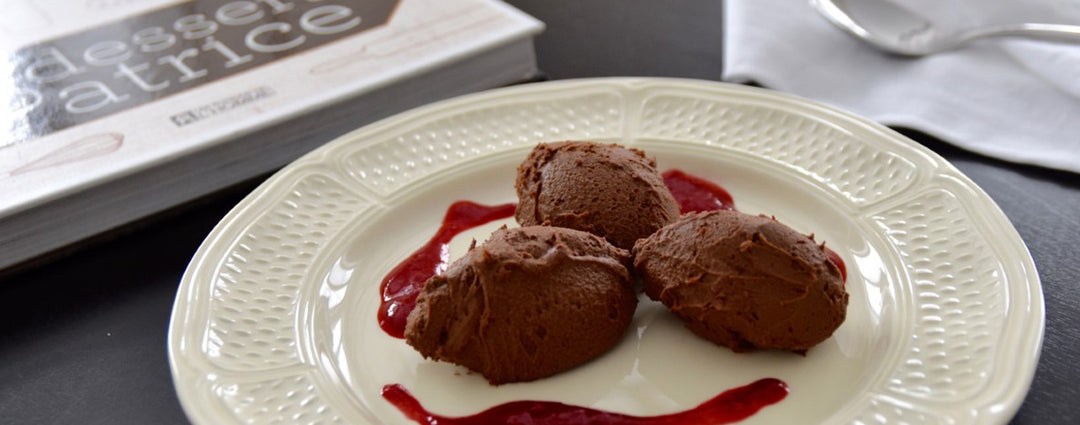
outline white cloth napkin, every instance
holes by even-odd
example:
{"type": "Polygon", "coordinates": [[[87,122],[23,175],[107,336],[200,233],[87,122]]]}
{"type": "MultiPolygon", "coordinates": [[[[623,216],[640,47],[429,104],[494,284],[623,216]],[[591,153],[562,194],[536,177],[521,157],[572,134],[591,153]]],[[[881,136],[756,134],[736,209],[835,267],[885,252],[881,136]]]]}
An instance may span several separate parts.
{"type": "MultiPolygon", "coordinates": [[[[724,80],[739,82],[753,81],[767,87],[824,102],[886,124],[917,129],[966,149],[1001,159],[1080,173],[1080,44],[1012,39],[983,40],[952,51],[919,58],[904,58],[885,54],[841,31],[816,13],[807,0],[727,0],[725,9],[724,80]]],[[[1044,20],[1048,16],[1059,22],[1080,23],[1080,0],[1051,0],[1012,2],[969,1],[975,9],[945,9],[939,0],[894,0],[929,7],[940,19],[965,20],[967,25],[1010,20],[1044,20]],[[983,13],[975,20],[973,10],[983,13]]]]}

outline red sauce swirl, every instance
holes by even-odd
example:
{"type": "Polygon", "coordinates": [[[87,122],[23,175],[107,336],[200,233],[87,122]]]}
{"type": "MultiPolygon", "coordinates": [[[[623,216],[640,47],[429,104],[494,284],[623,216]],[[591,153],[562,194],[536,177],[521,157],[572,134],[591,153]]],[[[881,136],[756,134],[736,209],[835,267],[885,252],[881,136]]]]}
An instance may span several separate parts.
{"type": "Polygon", "coordinates": [[[609,412],[583,407],[548,401],[516,401],[498,405],[474,415],[459,417],[450,417],[434,414],[426,410],[418,401],[399,384],[387,385],[382,389],[382,396],[396,407],[411,420],[422,425],[496,425],[513,424],[546,425],[674,425],[727,424],[740,421],[756,413],[761,409],[784,399],[789,391],[786,383],[772,378],[766,378],[741,387],[728,390],[692,409],[666,415],[652,416],[635,416],[609,412]]]}

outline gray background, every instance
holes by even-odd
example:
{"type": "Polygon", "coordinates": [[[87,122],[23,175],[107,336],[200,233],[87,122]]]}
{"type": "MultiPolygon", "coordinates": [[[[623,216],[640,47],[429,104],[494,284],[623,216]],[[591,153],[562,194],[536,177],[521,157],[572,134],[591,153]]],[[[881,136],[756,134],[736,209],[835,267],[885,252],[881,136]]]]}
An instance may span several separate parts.
{"type": "MultiPolygon", "coordinates": [[[[135,224],[44,264],[0,277],[0,422],[14,424],[187,424],[174,392],[165,353],[168,320],[179,278],[199,243],[223,215],[258,184],[264,176],[135,224]]],[[[1041,276],[1046,299],[1047,321],[1045,342],[1032,390],[1012,424],[1080,424],[1080,323],[1080,268],[1076,263],[1080,253],[1080,176],[1005,163],[964,152],[923,135],[907,133],[945,157],[983,188],[999,204],[1029,246],[1041,276]]],[[[704,0],[657,1],[653,0],[510,0],[513,4],[547,23],[547,31],[536,40],[539,65],[552,79],[623,75],[720,79],[722,63],[721,2],[704,0]]]]}

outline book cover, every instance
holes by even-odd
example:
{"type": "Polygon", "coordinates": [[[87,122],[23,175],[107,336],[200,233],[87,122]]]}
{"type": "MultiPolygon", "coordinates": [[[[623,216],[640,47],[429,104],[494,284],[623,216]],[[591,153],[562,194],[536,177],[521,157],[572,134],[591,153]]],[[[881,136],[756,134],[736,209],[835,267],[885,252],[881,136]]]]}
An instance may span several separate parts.
{"type": "Polygon", "coordinates": [[[543,28],[537,20],[494,0],[194,0],[190,1],[120,0],[12,0],[0,16],[0,48],[5,54],[0,85],[0,190],[0,268],[279,166],[324,141],[320,127],[351,128],[427,101],[522,80],[537,72],[530,39],[543,28]],[[298,148],[292,140],[305,140],[298,148]]]}

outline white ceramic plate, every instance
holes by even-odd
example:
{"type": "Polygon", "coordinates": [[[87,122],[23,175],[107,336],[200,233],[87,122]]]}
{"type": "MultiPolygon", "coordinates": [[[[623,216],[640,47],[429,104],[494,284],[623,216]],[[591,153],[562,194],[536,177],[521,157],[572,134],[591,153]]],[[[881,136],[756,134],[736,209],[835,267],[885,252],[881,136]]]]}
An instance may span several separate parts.
{"type": "MultiPolygon", "coordinates": [[[[743,423],[1003,424],[1013,415],[1030,385],[1041,344],[1044,316],[1041,288],[1031,257],[1010,222],[982,191],[940,157],[892,131],[845,112],[765,90],[707,82],[661,79],[599,79],[525,85],[463,97],[417,109],[360,129],[322,147],[280,171],[239,204],[208,237],[183,277],[172,316],[169,351],[176,388],[188,416],[197,424],[264,423],[407,423],[405,417],[379,396],[383,385],[400,382],[431,411],[447,415],[467,415],[506,401],[522,399],[554,400],[642,416],[687,410],[725,390],[770,376],[788,382],[791,395],[743,423]],[[733,194],[740,211],[771,214],[796,229],[814,233],[842,256],[848,267],[849,317],[833,337],[801,356],[783,352],[735,354],[694,337],[658,304],[643,300],[626,338],[608,354],[578,369],[536,382],[495,387],[451,365],[426,361],[400,340],[385,335],[375,323],[381,277],[434,234],[448,205],[459,199],[495,204],[514,201],[514,169],[534,143],[569,139],[614,142],[643,149],[656,157],[661,169],[678,168],[721,184],[733,194]]],[[[505,219],[459,236],[450,249],[457,257],[472,237],[482,240],[505,219]]]]}

